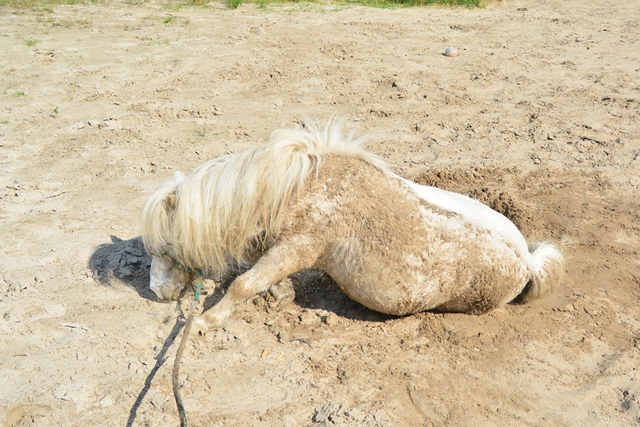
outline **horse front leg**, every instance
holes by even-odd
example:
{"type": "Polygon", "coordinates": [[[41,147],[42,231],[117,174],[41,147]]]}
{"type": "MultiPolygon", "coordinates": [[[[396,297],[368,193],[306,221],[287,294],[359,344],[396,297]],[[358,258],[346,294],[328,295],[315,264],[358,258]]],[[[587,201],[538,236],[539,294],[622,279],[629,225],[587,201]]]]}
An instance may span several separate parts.
{"type": "Polygon", "coordinates": [[[217,304],[195,319],[193,323],[193,334],[204,334],[211,328],[220,327],[238,306],[254,295],[265,292],[274,284],[284,279],[288,276],[302,269],[311,267],[319,256],[320,249],[318,244],[307,239],[298,239],[297,244],[282,242],[273,247],[263,255],[251,269],[235,279],[229,288],[227,293],[217,304]],[[299,240],[306,240],[303,244],[299,240]]]}

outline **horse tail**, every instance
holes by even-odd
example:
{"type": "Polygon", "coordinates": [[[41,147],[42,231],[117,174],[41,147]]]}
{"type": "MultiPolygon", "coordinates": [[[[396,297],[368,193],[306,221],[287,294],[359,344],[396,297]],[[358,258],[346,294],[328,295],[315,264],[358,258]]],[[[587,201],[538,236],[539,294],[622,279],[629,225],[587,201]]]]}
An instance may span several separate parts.
{"type": "Polygon", "coordinates": [[[551,242],[546,241],[544,242],[533,242],[529,244],[529,255],[527,258],[527,262],[530,272],[530,279],[520,295],[515,300],[520,303],[527,303],[550,293],[553,291],[562,278],[564,273],[564,256],[559,246],[551,242]]]}

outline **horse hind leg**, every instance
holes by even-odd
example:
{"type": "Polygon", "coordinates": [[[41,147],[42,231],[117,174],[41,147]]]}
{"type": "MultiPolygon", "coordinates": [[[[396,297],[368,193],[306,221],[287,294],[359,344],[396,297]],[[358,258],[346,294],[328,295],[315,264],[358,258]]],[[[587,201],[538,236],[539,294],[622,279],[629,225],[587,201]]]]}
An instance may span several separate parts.
{"type": "MultiPolygon", "coordinates": [[[[221,327],[238,306],[253,296],[267,291],[272,285],[276,284],[295,272],[313,265],[319,253],[317,244],[306,241],[296,245],[284,243],[278,244],[270,249],[251,269],[237,277],[230,286],[225,296],[213,307],[195,319],[193,325],[192,333],[202,335],[212,328],[221,327]],[[307,249],[316,247],[312,250],[307,249]]],[[[286,294],[286,289],[281,289],[286,294]]]]}

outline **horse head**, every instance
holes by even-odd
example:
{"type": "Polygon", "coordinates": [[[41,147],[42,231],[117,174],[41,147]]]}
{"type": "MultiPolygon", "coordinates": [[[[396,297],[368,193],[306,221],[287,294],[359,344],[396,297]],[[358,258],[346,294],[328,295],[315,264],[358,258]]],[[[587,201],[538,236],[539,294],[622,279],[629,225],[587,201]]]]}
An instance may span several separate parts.
{"type": "Polygon", "coordinates": [[[183,268],[170,260],[163,257],[153,256],[150,271],[150,288],[157,296],[161,302],[165,302],[177,300],[185,289],[194,280],[195,275],[187,271],[183,268]]]}

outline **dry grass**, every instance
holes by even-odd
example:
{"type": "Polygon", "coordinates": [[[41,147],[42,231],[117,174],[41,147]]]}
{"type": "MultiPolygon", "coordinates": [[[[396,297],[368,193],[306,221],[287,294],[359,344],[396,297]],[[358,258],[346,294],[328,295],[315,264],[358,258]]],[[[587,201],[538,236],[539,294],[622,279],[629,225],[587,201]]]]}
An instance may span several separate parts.
{"type": "MultiPolygon", "coordinates": [[[[320,0],[312,3],[325,3],[340,4],[344,5],[349,4],[355,4],[373,7],[399,7],[416,6],[439,5],[461,6],[472,7],[480,7],[484,5],[485,0],[354,0],[332,1],[320,0]]],[[[108,2],[104,0],[0,0],[0,7],[29,8],[49,7],[57,5],[92,4],[103,4],[108,2]]],[[[212,2],[205,0],[165,0],[164,3],[174,6],[205,6],[212,2]]],[[[300,0],[249,0],[250,3],[256,3],[262,6],[269,4],[296,3],[300,0]]],[[[244,0],[217,0],[221,2],[224,1],[228,8],[234,9],[240,6],[244,0]]],[[[123,0],[122,3],[132,5],[149,3],[149,0],[123,0]]]]}

